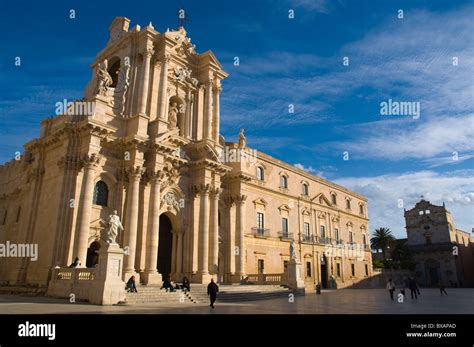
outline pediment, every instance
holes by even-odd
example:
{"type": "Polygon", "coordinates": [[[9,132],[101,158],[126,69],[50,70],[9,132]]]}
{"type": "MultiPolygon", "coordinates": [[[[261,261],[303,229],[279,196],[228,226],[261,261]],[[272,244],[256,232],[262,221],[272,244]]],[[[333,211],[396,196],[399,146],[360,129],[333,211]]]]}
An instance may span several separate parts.
{"type": "Polygon", "coordinates": [[[107,222],[103,219],[101,218],[99,218],[91,222],[90,227],[90,228],[95,229],[103,229],[107,226],[107,222]]]}
{"type": "Polygon", "coordinates": [[[291,208],[286,204],[281,205],[278,209],[281,211],[279,212],[283,211],[290,212],[291,208]]]}
{"type": "Polygon", "coordinates": [[[268,203],[267,202],[265,199],[261,198],[258,198],[253,201],[253,202],[255,206],[261,205],[260,206],[266,207],[268,203]]]}
{"type": "Polygon", "coordinates": [[[330,206],[333,206],[329,199],[322,193],[320,193],[311,199],[312,202],[320,203],[319,204],[330,206]]]}

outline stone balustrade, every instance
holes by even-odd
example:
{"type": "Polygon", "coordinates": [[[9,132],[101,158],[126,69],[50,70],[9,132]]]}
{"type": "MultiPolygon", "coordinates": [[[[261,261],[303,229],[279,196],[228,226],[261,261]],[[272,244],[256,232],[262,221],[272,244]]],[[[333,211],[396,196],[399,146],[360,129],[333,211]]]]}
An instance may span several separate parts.
{"type": "Polygon", "coordinates": [[[248,283],[250,284],[267,285],[286,285],[287,283],[287,274],[285,273],[280,273],[278,274],[250,274],[246,277],[248,277],[248,283]]]}

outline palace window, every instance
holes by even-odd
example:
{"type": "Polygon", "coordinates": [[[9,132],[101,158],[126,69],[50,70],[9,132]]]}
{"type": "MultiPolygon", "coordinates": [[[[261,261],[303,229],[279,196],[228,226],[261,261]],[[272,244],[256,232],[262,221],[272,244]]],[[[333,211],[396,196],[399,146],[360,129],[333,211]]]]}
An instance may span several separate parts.
{"type": "Polygon", "coordinates": [[[336,205],[337,203],[337,198],[335,193],[332,193],[331,196],[332,200],[332,204],[336,205]]]}
{"type": "Polygon", "coordinates": [[[95,186],[94,188],[93,203],[96,205],[103,206],[107,206],[108,200],[108,188],[105,182],[103,181],[98,181],[95,186]]]}
{"type": "Polygon", "coordinates": [[[351,231],[349,231],[349,243],[351,243],[352,245],[353,241],[353,232],[351,231]]]}
{"type": "Polygon", "coordinates": [[[288,261],[286,260],[284,260],[283,263],[284,272],[287,272],[288,266],[288,261]]]}
{"type": "Polygon", "coordinates": [[[304,196],[308,196],[309,194],[309,189],[308,184],[304,183],[302,185],[302,193],[304,196]]]}
{"type": "Polygon", "coordinates": [[[309,240],[310,238],[310,227],[309,223],[306,223],[305,221],[304,225],[303,236],[305,240],[309,240]]]}
{"type": "Polygon", "coordinates": [[[334,237],[336,241],[339,241],[340,239],[339,231],[338,228],[334,228],[334,237]]]}
{"type": "Polygon", "coordinates": [[[346,199],[346,207],[347,209],[351,209],[351,203],[349,199],[346,199]]]}
{"type": "Polygon", "coordinates": [[[282,175],[281,177],[280,175],[280,188],[288,188],[288,178],[286,176],[282,175]]]}
{"type": "Polygon", "coordinates": [[[337,277],[341,277],[341,265],[342,264],[338,263],[336,265],[336,275],[337,277]]]}
{"type": "Polygon", "coordinates": [[[259,274],[263,274],[264,272],[264,261],[263,259],[259,259],[258,262],[258,272],[259,274]]]}
{"type": "Polygon", "coordinates": [[[264,169],[261,167],[257,167],[256,172],[256,176],[257,180],[259,180],[263,181],[264,179],[264,169]]]}
{"type": "Polygon", "coordinates": [[[366,240],[366,236],[367,235],[363,234],[363,244],[366,245],[367,244],[366,240]]]}
{"type": "Polygon", "coordinates": [[[351,266],[351,273],[354,278],[356,274],[355,273],[355,264],[352,263],[351,266]]]}
{"type": "Polygon", "coordinates": [[[257,228],[259,232],[263,232],[264,226],[264,214],[260,212],[257,212],[257,228]]]}
{"type": "Polygon", "coordinates": [[[311,262],[306,262],[306,277],[312,277],[311,268],[311,262]]]}
{"type": "Polygon", "coordinates": [[[365,275],[368,276],[369,275],[369,271],[368,266],[369,265],[365,264],[365,275]]]}
{"type": "Polygon", "coordinates": [[[286,218],[282,218],[282,235],[287,237],[288,235],[288,219],[286,218]]]}
{"type": "Polygon", "coordinates": [[[321,238],[325,238],[326,237],[325,230],[325,226],[321,225],[320,228],[320,234],[321,238]]]}
{"type": "Polygon", "coordinates": [[[363,215],[364,213],[364,207],[362,204],[358,206],[360,206],[360,214],[363,215]]]}

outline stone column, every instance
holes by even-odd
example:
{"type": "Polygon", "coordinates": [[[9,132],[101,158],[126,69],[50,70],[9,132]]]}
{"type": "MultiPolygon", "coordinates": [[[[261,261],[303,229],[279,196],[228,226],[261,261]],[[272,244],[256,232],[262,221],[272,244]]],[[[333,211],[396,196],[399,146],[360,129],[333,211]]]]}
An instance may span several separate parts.
{"type": "Polygon", "coordinates": [[[183,239],[184,235],[182,230],[181,230],[177,232],[177,242],[176,261],[176,273],[178,277],[178,281],[179,279],[180,281],[183,274],[183,239]]]}
{"type": "Polygon", "coordinates": [[[226,203],[227,215],[226,227],[227,231],[226,236],[227,241],[226,248],[226,268],[225,279],[226,283],[232,283],[232,278],[235,273],[235,260],[236,256],[235,243],[235,228],[236,224],[235,219],[235,200],[229,196],[225,198],[226,203]]]}
{"type": "Polygon", "coordinates": [[[100,163],[100,157],[95,154],[85,156],[82,163],[84,168],[82,187],[79,204],[79,208],[77,218],[77,231],[73,257],[79,257],[81,264],[85,266],[87,255],[88,241],[90,229],[92,205],[93,203],[94,179],[95,168],[100,163]]]}
{"type": "Polygon", "coordinates": [[[247,196],[243,195],[240,195],[235,198],[236,204],[236,223],[237,245],[239,251],[237,259],[236,274],[241,278],[246,275],[245,250],[245,236],[244,205],[247,196]]]}
{"type": "Polygon", "coordinates": [[[149,86],[150,74],[150,66],[151,58],[154,52],[152,47],[147,47],[144,53],[144,57],[142,69],[142,76],[141,97],[139,110],[139,114],[144,115],[146,114],[146,110],[148,97],[149,86]]]}
{"type": "Polygon", "coordinates": [[[203,185],[200,191],[200,195],[201,199],[200,204],[199,227],[199,268],[198,275],[199,273],[199,278],[204,284],[209,278],[208,262],[209,250],[209,217],[210,213],[209,208],[209,185],[203,185]]]}
{"type": "Polygon", "coordinates": [[[134,263],[136,251],[137,233],[139,194],[139,185],[142,172],[142,168],[138,166],[137,167],[129,169],[129,185],[127,194],[129,194],[127,201],[127,217],[124,229],[125,238],[123,247],[128,250],[128,254],[126,253],[124,264],[124,280],[128,280],[131,275],[136,275],[135,270],[134,263]]]}
{"type": "Polygon", "coordinates": [[[157,262],[159,238],[159,225],[161,193],[160,195],[161,182],[164,176],[162,172],[160,171],[150,174],[151,182],[151,189],[149,211],[149,217],[147,237],[146,263],[144,275],[144,281],[148,284],[161,284],[162,280],[161,274],[157,273],[157,262]]]}
{"type": "Polygon", "coordinates": [[[218,214],[218,209],[219,195],[221,192],[221,188],[214,188],[211,192],[211,226],[209,236],[210,246],[209,263],[209,267],[211,274],[217,274],[218,270],[218,264],[219,242],[218,214]]]}
{"type": "Polygon", "coordinates": [[[162,58],[161,68],[161,75],[160,73],[161,80],[159,108],[159,117],[162,119],[167,120],[166,107],[167,102],[168,74],[168,67],[170,58],[169,54],[165,53],[162,58]]]}
{"type": "Polygon", "coordinates": [[[210,79],[207,84],[206,89],[205,113],[204,118],[204,139],[208,139],[211,138],[211,133],[212,111],[212,79],[210,79]]]}
{"type": "Polygon", "coordinates": [[[213,98],[214,102],[214,122],[213,133],[213,137],[216,142],[219,142],[220,122],[220,92],[222,91],[222,87],[219,85],[214,88],[214,94],[213,98]]]}

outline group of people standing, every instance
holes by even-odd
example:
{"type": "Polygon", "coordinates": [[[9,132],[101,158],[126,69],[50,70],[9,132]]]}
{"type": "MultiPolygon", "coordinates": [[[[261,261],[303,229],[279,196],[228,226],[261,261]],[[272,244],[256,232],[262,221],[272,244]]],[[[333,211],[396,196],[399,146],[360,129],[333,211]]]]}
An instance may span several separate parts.
{"type": "MultiPolygon", "coordinates": [[[[406,293],[404,288],[409,288],[410,292],[411,299],[413,299],[417,300],[419,295],[421,295],[418,284],[414,278],[409,277],[409,278],[404,280],[404,284],[403,288],[400,288],[400,292],[404,297],[406,293]]],[[[396,289],[395,285],[392,280],[393,279],[389,279],[386,288],[389,292],[391,300],[393,301],[394,299],[394,295],[393,295],[396,289]]],[[[445,287],[442,281],[441,282],[440,280],[438,285],[441,295],[442,296],[447,294],[445,287]]]]}

